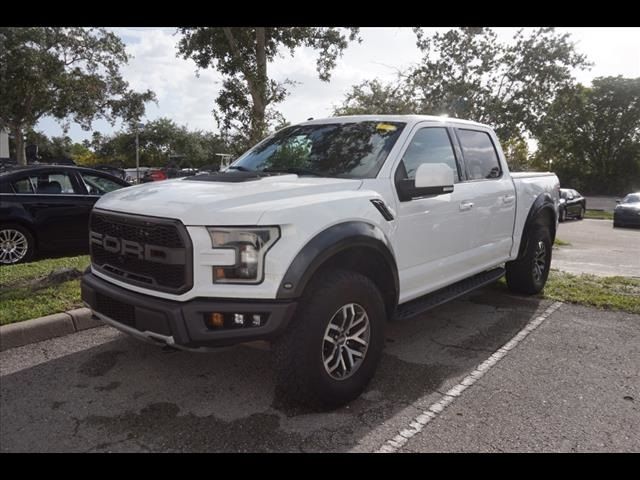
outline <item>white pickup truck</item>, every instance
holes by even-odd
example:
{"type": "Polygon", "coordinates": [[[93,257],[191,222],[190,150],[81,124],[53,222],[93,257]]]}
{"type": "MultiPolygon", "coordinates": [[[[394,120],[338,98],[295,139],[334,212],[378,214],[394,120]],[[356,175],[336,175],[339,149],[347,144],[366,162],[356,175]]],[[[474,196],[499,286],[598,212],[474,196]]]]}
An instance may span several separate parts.
{"type": "Polygon", "coordinates": [[[203,351],[261,339],[273,344],[281,390],[293,400],[319,407],[339,406],[358,396],[373,376],[383,348],[385,322],[415,315],[505,276],[510,290],[533,295],[545,287],[557,225],[559,182],[554,173],[510,173],[496,135],[488,125],[438,116],[373,116],[349,116],[310,121],[282,129],[243,154],[224,172],[146,184],[111,192],[97,201],[90,220],[91,266],[82,280],[82,298],[100,320],[140,339],[188,350],[203,351]]]}

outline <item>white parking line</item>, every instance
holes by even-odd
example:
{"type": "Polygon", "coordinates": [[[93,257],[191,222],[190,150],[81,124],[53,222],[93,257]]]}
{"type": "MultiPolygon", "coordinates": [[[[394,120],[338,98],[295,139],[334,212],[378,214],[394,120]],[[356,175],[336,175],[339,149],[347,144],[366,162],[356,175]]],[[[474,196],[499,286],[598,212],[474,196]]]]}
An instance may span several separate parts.
{"type": "MultiPolygon", "coordinates": [[[[509,341],[496,351],[489,358],[479,365],[468,375],[442,396],[440,400],[436,402],[413,419],[392,438],[387,440],[375,453],[393,453],[401,449],[408,441],[412,437],[421,431],[431,421],[448,406],[454,402],[464,391],[482,377],[510,351],[515,347],[530,333],[537,328],[554,312],[564,303],[556,301],[540,315],[532,320],[509,341]]],[[[419,400],[413,403],[414,408],[419,400]]]]}

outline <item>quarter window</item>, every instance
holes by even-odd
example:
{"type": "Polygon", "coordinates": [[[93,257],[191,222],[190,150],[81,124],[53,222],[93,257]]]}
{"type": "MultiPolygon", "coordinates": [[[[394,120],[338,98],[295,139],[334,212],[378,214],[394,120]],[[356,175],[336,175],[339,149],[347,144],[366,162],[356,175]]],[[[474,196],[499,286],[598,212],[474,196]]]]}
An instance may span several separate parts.
{"type": "Polygon", "coordinates": [[[454,178],[456,182],[460,180],[455,157],[452,145],[448,134],[446,128],[436,127],[427,127],[421,129],[416,132],[404,154],[396,176],[397,180],[408,179],[415,179],[416,172],[419,166],[424,163],[443,163],[449,166],[454,172],[454,178]]]}
{"type": "Polygon", "coordinates": [[[488,133],[482,131],[462,129],[458,129],[458,136],[461,146],[468,174],[470,180],[491,179],[500,177],[502,173],[497,154],[494,146],[488,133]]]}

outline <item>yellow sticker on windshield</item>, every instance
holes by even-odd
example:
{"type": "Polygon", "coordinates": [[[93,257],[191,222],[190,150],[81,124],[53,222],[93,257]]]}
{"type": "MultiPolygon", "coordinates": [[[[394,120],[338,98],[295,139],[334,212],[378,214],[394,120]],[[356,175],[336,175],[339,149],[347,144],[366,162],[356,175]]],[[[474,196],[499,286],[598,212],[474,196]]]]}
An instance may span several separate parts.
{"type": "Polygon", "coordinates": [[[397,127],[394,125],[386,123],[379,123],[375,126],[377,130],[381,130],[387,132],[392,132],[397,130],[397,127]]]}

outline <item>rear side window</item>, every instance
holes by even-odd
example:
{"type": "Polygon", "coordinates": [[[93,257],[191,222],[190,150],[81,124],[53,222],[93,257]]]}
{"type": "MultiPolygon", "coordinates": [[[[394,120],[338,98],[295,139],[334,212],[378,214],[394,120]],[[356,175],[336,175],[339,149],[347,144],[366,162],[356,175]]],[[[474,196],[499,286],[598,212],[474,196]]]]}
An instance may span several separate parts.
{"type": "Polygon", "coordinates": [[[502,173],[496,150],[488,133],[482,131],[463,129],[458,129],[458,137],[461,145],[468,174],[470,180],[491,179],[500,177],[502,173]]]}
{"type": "Polygon", "coordinates": [[[28,177],[14,181],[12,187],[16,193],[53,195],[51,194],[75,194],[70,176],[66,173],[53,173],[49,174],[42,174],[32,175],[28,177]]]}
{"type": "Polygon", "coordinates": [[[31,182],[30,178],[23,178],[12,183],[12,186],[15,193],[26,194],[31,194],[35,193],[33,184],[31,182]]]}
{"type": "Polygon", "coordinates": [[[437,127],[426,127],[417,131],[413,137],[403,156],[402,161],[397,174],[397,179],[414,179],[417,170],[420,165],[424,163],[443,163],[449,166],[454,172],[454,177],[457,183],[459,179],[456,161],[452,145],[448,134],[445,128],[437,127]]]}

